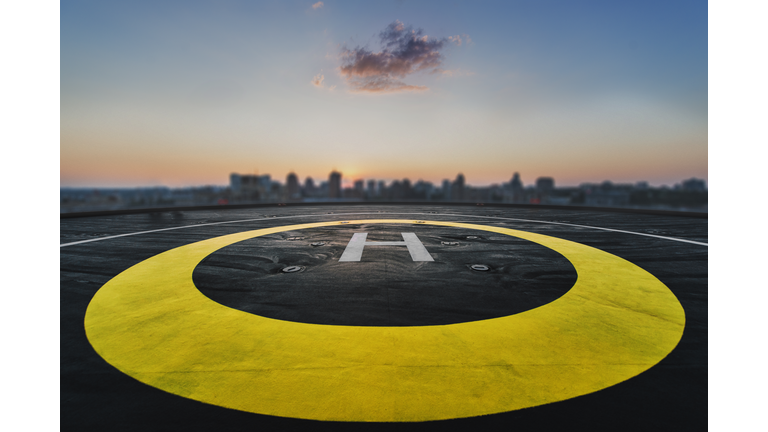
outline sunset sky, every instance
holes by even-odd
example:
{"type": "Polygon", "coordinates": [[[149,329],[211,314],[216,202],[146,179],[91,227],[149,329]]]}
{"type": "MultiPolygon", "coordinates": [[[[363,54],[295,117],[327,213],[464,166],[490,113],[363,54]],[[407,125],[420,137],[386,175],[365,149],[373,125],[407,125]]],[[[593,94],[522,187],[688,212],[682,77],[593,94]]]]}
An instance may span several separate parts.
{"type": "Polygon", "coordinates": [[[707,1],[565,1],[437,2],[413,1],[349,2],[325,1],[133,1],[125,2],[69,1],[61,3],[60,82],[60,187],[104,187],[226,185],[232,172],[268,174],[282,182],[291,170],[303,181],[306,176],[325,181],[332,170],[342,171],[345,179],[421,179],[437,183],[463,173],[471,186],[507,182],[517,171],[527,186],[541,176],[553,176],[558,187],[605,181],[672,185],[690,177],[708,180],[708,20],[707,1]]]}

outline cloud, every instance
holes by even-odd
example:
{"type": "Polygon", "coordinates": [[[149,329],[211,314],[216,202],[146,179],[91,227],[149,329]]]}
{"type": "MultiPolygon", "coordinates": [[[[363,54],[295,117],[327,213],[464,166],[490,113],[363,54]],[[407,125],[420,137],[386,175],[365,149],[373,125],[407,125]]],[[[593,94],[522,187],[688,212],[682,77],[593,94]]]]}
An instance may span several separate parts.
{"type": "Polygon", "coordinates": [[[310,82],[315,86],[321,88],[323,87],[323,84],[324,76],[322,73],[313,77],[312,81],[310,82]]]}
{"type": "Polygon", "coordinates": [[[395,21],[378,35],[383,49],[378,52],[373,52],[361,47],[350,50],[345,47],[342,50],[342,65],[339,70],[354,91],[377,93],[407,91],[423,91],[429,89],[425,86],[415,86],[402,82],[407,76],[419,72],[442,73],[441,66],[444,58],[441,52],[450,43],[461,44],[461,37],[457,36],[437,39],[423,35],[423,29],[415,30],[399,21],[395,21]]]}
{"type": "Polygon", "coordinates": [[[312,9],[316,10],[323,7],[324,5],[325,4],[321,1],[318,2],[312,5],[312,9]]]}
{"type": "Polygon", "coordinates": [[[446,39],[453,43],[454,43],[458,46],[461,46],[464,41],[468,45],[472,44],[472,40],[471,39],[468,35],[464,34],[460,35],[452,36],[448,36],[446,39]]]}
{"type": "Polygon", "coordinates": [[[475,72],[469,71],[465,71],[460,69],[457,69],[453,70],[440,70],[439,72],[442,76],[449,77],[456,77],[471,76],[475,74],[475,72]]]}
{"type": "Polygon", "coordinates": [[[312,81],[311,79],[311,84],[318,88],[327,88],[328,91],[333,91],[336,87],[336,85],[332,85],[328,87],[325,87],[324,79],[325,79],[323,74],[321,73],[313,77],[312,81]]]}

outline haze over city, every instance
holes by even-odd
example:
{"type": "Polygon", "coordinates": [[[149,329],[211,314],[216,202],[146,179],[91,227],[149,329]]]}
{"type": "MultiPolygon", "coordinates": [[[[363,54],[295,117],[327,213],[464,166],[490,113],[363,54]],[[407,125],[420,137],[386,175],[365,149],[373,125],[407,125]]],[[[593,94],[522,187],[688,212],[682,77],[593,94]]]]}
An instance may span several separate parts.
{"type": "Polygon", "coordinates": [[[356,179],[421,179],[437,184],[461,171],[472,186],[507,182],[516,171],[526,185],[543,176],[554,177],[560,187],[606,181],[670,186],[690,177],[708,181],[707,2],[402,2],[327,2],[68,2],[61,4],[61,104],[60,187],[113,187],[227,185],[231,173],[284,175],[293,171],[301,178],[326,179],[331,169],[343,172],[347,187],[356,179]]]}

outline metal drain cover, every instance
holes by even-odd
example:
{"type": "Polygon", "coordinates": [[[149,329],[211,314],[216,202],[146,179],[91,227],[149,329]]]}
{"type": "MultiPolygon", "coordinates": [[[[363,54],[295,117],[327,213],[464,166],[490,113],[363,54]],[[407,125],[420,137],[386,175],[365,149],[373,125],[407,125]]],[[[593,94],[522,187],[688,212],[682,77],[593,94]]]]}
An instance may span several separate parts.
{"type": "Polygon", "coordinates": [[[298,272],[302,270],[303,270],[304,267],[300,266],[290,266],[283,268],[281,271],[284,273],[289,273],[298,272]]]}
{"type": "Polygon", "coordinates": [[[490,267],[486,265],[480,264],[474,264],[470,266],[471,269],[477,271],[489,271],[490,269],[490,267]]]}
{"type": "Polygon", "coordinates": [[[311,243],[311,246],[317,247],[320,246],[324,246],[325,244],[325,242],[313,242],[315,243],[311,243]]]}

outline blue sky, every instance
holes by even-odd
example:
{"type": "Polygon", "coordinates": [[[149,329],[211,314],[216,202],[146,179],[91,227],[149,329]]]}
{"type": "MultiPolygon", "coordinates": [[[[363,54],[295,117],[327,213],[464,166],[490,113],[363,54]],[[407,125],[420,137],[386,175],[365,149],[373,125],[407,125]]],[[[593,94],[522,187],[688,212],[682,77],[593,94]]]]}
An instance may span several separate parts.
{"type": "Polygon", "coordinates": [[[606,180],[670,185],[690,177],[708,179],[708,62],[707,2],[593,2],[589,1],[463,2],[328,2],[313,8],[318,2],[61,2],[61,186],[117,186],[227,184],[229,172],[268,173],[281,180],[290,171],[322,180],[335,168],[349,181],[359,178],[427,180],[437,182],[463,172],[471,185],[505,182],[517,171],[528,185],[540,176],[553,176],[558,186],[606,180]],[[383,45],[382,31],[402,23],[401,42],[421,30],[435,63],[420,63],[383,45]],[[344,76],[342,66],[357,67],[349,53],[387,63],[380,69],[366,69],[368,76],[344,76]],[[363,91],[372,82],[386,83],[382,91],[363,91]]]}

